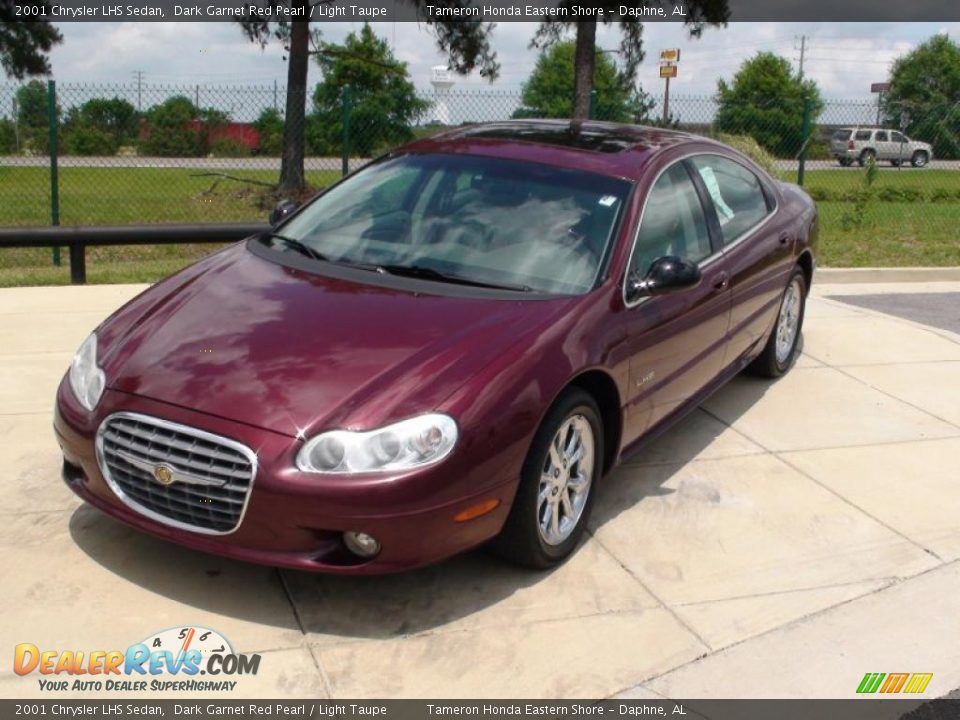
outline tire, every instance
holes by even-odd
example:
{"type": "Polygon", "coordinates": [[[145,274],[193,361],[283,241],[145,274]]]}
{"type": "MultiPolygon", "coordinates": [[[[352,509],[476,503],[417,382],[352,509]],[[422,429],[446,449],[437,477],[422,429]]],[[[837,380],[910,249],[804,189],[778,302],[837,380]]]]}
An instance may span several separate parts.
{"type": "Polygon", "coordinates": [[[843,167],[848,167],[852,165],[853,161],[852,159],[848,158],[839,158],[839,164],[843,167]]]}
{"type": "Polygon", "coordinates": [[[779,378],[791,369],[799,353],[807,292],[805,277],[801,267],[795,267],[782,296],[776,321],[763,351],[747,368],[751,374],[769,378],[779,378]],[[789,327],[789,337],[785,334],[789,327]]]}
{"type": "Polygon", "coordinates": [[[876,155],[875,151],[867,149],[863,151],[860,155],[857,161],[860,167],[864,167],[868,162],[870,158],[876,159],[876,155]]]}
{"type": "Polygon", "coordinates": [[[922,168],[926,166],[929,160],[929,155],[924,151],[916,151],[913,155],[911,159],[911,163],[913,167],[918,168],[922,168]]]}
{"type": "Polygon", "coordinates": [[[898,159],[892,159],[891,158],[890,163],[892,167],[898,167],[901,165],[901,161],[898,159]]]}
{"type": "Polygon", "coordinates": [[[493,552],[517,564],[534,569],[548,569],[566,560],[576,547],[583,534],[593,504],[594,490],[603,468],[603,427],[596,401],[580,388],[570,388],[561,395],[547,414],[535,435],[523,466],[516,496],[502,531],[492,544],[493,552]],[[577,454],[576,446],[568,444],[568,452],[563,452],[563,443],[556,453],[550,451],[562,430],[566,440],[572,439],[575,433],[580,436],[581,460],[563,463],[563,459],[577,454]],[[576,494],[570,480],[577,480],[583,495],[576,494]]]}

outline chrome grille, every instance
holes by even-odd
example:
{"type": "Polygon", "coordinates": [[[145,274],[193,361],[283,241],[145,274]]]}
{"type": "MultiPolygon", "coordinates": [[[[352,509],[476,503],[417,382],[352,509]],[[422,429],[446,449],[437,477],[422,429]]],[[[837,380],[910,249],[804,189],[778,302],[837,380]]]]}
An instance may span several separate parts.
{"type": "Polygon", "coordinates": [[[102,472],[109,486],[123,502],[140,513],[165,524],[207,534],[225,534],[235,530],[243,516],[256,472],[256,456],[249,448],[237,442],[186,426],[136,413],[115,413],[101,424],[97,434],[97,457],[102,472]],[[166,485],[158,479],[157,469],[163,467],[159,475],[170,482],[166,485]]]}

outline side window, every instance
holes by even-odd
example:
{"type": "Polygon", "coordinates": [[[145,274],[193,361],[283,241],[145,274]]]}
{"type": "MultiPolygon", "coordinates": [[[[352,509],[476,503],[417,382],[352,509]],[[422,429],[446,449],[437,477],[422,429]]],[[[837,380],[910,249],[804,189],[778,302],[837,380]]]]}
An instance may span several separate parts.
{"type": "Polygon", "coordinates": [[[871,138],[871,131],[867,130],[861,130],[856,132],[855,136],[855,140],[860,141],[869,141],[871,138]]]}
{"type": "Polygon", "coordinates": [[[737,162],[718,156],[701,156],[691,159],[703,181],[715,207],[721,227],[724,245],[730,243],[763,220],[769,212],[766,198],[759,178],[752,172],[737,162]]]}
{"type": "Polygon", "coordinates": [[[697,262],[712,254],[707,220],[695,187],[684,165],[678,162],[663,173],[652,188],[647,199],[632,259],[631,270],[642,276],[646,275],[652,262],[661,257],[673,255],[697,262]]]}
{"type": "Polygon", "coordinates": [[[888,135],[887,131],[877,131],[874,139],[878,142],[888,142],[888,135]]]}
{"type": "Polygon", "coordinates": [[[899,143],[904,141],[904,137],[901,133],[893,130],[890,134],[891,138],[891,141],[899,143]]]}

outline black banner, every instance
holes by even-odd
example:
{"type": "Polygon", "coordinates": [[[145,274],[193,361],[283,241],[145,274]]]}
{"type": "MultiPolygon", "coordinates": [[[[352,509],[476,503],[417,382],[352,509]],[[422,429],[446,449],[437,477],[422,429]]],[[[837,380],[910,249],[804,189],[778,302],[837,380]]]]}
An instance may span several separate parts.
{"type": "MultiPolygon", "coordinates": [[[[696,19],[704,4],[704,0],[653,0],[625,2],[621,5],[609,2],[562,2],[558,0],[534,0],[510,2],[502,0],[439,0],[434,4],[427,0],[312,0],[303,5],[291,5],[289,0],[126,0],[117,5],[91,0],[49,0],[45,6],[29,0],[15,0],[15,16],[23,20],[42,19],[59,22],[196,21],[229,21],[250,17],[266,20],[310,20],[320,22],[419,22],[435,20],[454,20],[492,22],[533,22],[545,20],[617,22],[628,18],[648,22],[683,22],[696,19]]],[[[955,0],[910,0],[902,2],[882,0],[728,0],[730,22],[774,21],[781,22],[915,22],[920,21],[943,22],[960,20],[960,3],[955,0]]]]}
{"type": "Polygon", "coordinates": [[[874,699],[824,700],[606,700],[599,701],[507,700],[221,700],[192,699],[186,696],[179,700],[30,700],[24,701],[0,700],[0,718],[118,718],[141,717],[190,718],[260,717],[299,719],[306,718],[357,720],[427,720],[431,718],[539,718],[545,720],[559,718],[671,718],[677,720],[855,720],[955,720],[960,717],[960,699],[920,700],[882,700],[874,699]]]}

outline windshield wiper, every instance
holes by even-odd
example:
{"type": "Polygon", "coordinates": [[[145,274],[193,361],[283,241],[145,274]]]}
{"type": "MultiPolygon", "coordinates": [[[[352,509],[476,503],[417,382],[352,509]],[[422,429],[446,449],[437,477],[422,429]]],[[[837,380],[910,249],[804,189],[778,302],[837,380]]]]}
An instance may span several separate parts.
{"type": "Polygon", "coordinates": [[[271,232],[267,232],[262,235],[263,239],[279,240],[285,246],[301,254],[316,260],[328,260],[328,258],[304,243],[294,238],[280,234],[271,232]]]}
{"type": "Polygon", "coordinates": [[[447,273],[428,267],[414,265],[410,266],[389,264],[376,266],[375,271],[393,275],[445,282],[464,285],[522,292],[532,292],[533,288],[526,285],[514,285],[489,282],[471,279],[459,275],[447,273]]]}

